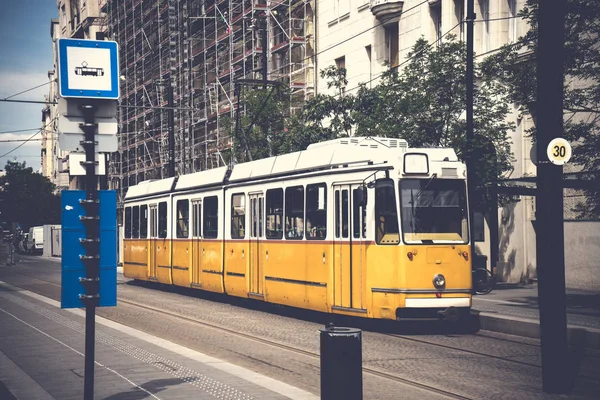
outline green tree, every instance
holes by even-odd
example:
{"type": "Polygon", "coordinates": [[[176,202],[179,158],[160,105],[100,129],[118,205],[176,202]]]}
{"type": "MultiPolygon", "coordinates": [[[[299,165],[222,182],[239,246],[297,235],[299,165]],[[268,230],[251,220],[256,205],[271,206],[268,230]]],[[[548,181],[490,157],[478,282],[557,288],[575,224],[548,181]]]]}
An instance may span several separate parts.
{"type": "Polygon", "coordinates": [[[60,197],[54,194],[55,186],[45,177],[38,173],[34,173],[31,167],[27,167],[25,162],[8,161],[5,167],[6,175],[0,178],[1,199],[0,208],[1,212],[0,219],[9,224],[15,222],[21,223],[24,229],[34,226],[46,224],[59,224],[61,220],[60,197]]]}
{"type": "MultiPolygon", "coordinates": [[[[565,56],[564,63],[565,71],[563,113],[564,117],[564,137],[573,143],[573,163],[580,166],[584,171],[600,170],[600,45],[600,2],[596,0],[567,0],[565,22],[565,56]]],[[[543,110],[536,110],[536,71],[538,0],[527,0],[524,8],[519,12],[519,16],[528,22],[529,31],[515,43],[504,47],[496,54],[488,58],[483,65],[483,74],[493,77],[501,77],[513,101],[519,104],[535,118],[543,118],[543,110]]],[[[587,201],[579,203],[577,210],[580,218],[600,218],[600,191],[588,191],[587,201]]],[[[535,139],[535,128],[528,133],[535,139]]]]}
{"type": "Polygon", "coordinates": [[[266,89],[252,89],[243,91],[241,98],[242,107],[237,128],[235,118],[226,118],[222,121],[225,128],[234,139],[232,151],[235,162],[239,163],[249,161],[248,150],[253,160],[260,159],[284,153],[284,135],[287,130],[289,102],[289,92],[281,85],[277,87],[270,87],[266,89]]]}
{"type": "Polygon", "coordinates": [[[326,94],[319,94],[305,103],[300,112],[291,118],[289,132],[284,141],[284,148],[286,152],[305,150],[309,144],[337,138],[349,136],[355,122],[352,117],[355,100],[354,96],[345,94],[345,88],[347,84],[346,69],[340,69],[330,66],[320,72],[320,76],[326,79],[328,89],[334,88],[336,95],[326,94]]]}

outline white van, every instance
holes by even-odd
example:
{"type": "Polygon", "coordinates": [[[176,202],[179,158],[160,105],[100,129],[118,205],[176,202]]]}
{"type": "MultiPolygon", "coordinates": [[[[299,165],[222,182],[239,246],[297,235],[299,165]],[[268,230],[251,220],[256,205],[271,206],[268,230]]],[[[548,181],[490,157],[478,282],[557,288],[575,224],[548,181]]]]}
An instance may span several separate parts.
{"type": "Polygon", "coordinates": [[[42,252],[44,247],[44,239],[43,226],[38,226],[34,227],[31,227],[29,231],[27,245],[27,252],[42,252]]]}

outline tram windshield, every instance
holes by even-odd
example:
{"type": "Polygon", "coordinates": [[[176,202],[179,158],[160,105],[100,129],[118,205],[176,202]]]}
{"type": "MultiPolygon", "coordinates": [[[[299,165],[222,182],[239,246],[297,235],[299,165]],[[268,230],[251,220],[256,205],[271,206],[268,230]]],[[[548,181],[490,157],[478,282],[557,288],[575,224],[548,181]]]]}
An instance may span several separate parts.
{"type": "Polygon", "coordinates": [[[402,228],[405,243],[468,243],[468,232],[466,194],[465,182],[460,180],[440,179],[433,177],[428,179],[411,179],[401,180],[400,185],[401,212],[402,228]]]}

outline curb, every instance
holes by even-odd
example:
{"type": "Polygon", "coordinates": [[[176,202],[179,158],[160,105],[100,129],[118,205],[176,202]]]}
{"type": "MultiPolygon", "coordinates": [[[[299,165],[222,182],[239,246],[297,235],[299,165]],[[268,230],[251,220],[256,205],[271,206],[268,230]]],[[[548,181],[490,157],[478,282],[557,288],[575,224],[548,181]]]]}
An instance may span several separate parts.
{"type": "MultiPolygon", "coordinates": [[[[540,339],[540,327],[538,321],[529,319],[511,316],[506,316],[485,312],[480,312],[476,310],[472,310],[471,314],[476,320],[480,329],[536,339],[540,339]]],[[[568,345],[576,347],[583,347],[589,349],[600,350],[600,329],[589,328],[585,327],[571,325],[567,325],[567,329],[568,345]]]]}

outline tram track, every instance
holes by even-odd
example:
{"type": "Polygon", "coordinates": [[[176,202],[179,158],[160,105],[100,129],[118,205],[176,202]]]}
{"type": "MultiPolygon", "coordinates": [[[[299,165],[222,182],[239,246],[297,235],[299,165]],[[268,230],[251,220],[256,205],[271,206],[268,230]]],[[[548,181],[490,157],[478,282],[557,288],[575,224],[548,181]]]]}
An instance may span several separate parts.
{"type": "MultiPolygon", "coordinates": [[[[278,342],[237,331],[220,325],[203,321],[166,310],[142,304],[134,301],[119,299],[119,302],[150,311],[162,314],[167,316],[213,329],[238,337],[299,354],[315,359],[320,359],[320,355],[317,353],[291,346],[278,342]]],[[[363,367],[363,372],[369,374],[394,381],[454,399],[472,399],[469,397],[465,396],[432,386],[408,379],[376,369],[368,367],[363,367]]]]}
{"type": "MultiPolygon", "coordinates": [[[[131,300],[119,298],[118,302],[150,312],[159,314],[215,330],[227,334],[279,349],[288,351],[314,359],[319,360],[320,356],[318,353],[254,335],[246,333],[217,324],[190,317],[173,311],[144,304],[131,300]]],[[[380,335],[409,342],[432,346],[443,349],[460,352],[479,357],[483,357],[500,361],[518,364],[523,366],[541,369],[542,366],[506,357],[486,353],[481,351],[471,350],[398,334],[375,332],[380,335]]],[[[458,399],[469,399],[469,397],[414,380],[408,379],[373,367],[363,367],[363,373],[390,380],[417,388],[449,398],[458,399]]],[[[15,273],[49,284],[60,287],[60,285],[55,282],[39,278],[20,272],[15,273]]],[[[122,324],[129,325],[120,319],[105,315],[103,317],[122,324]]],[[[580,376],[587,380],[597,380],[589,376],[580,376]]],[[[125,282],[120,279],[120,283],[125,282]]],[[[502,338],[492,338],[498,340],[502,338]]],[[[155,334],[157,332],[149,332],[155,334]]]]}
{"type": "MultiPolygon", "coordinates": [[[[156,313],[190,323],[198,325],[241,338],[265,345],[299,354],[314,359],[319,360],[321,356],[317,353],[253,335],[245,333],[216,324],[189,317],[167,310],[150,306],[130,300],[119,298],[118,303],[127,305],[151,312],[156,313]]],[[[471,397],[466,396],[416,381],[401,377],[384,371],[369,367],[363,367],[363,373],[394,381],[403,384],[452,399],[456,399],[471,400],[471,397]]],[[[60,284],[52,281],[35,277],[19,271],[14,273],[48,284],[60,287],[60,284]]],[[[110,316],[104,316],[102,317],[115,322],[130,326],[119,318],[114,318],[110,316]]],[[[27,288],[22,286],[23,289],[30,290],[34,288],[27,288]]]]}

